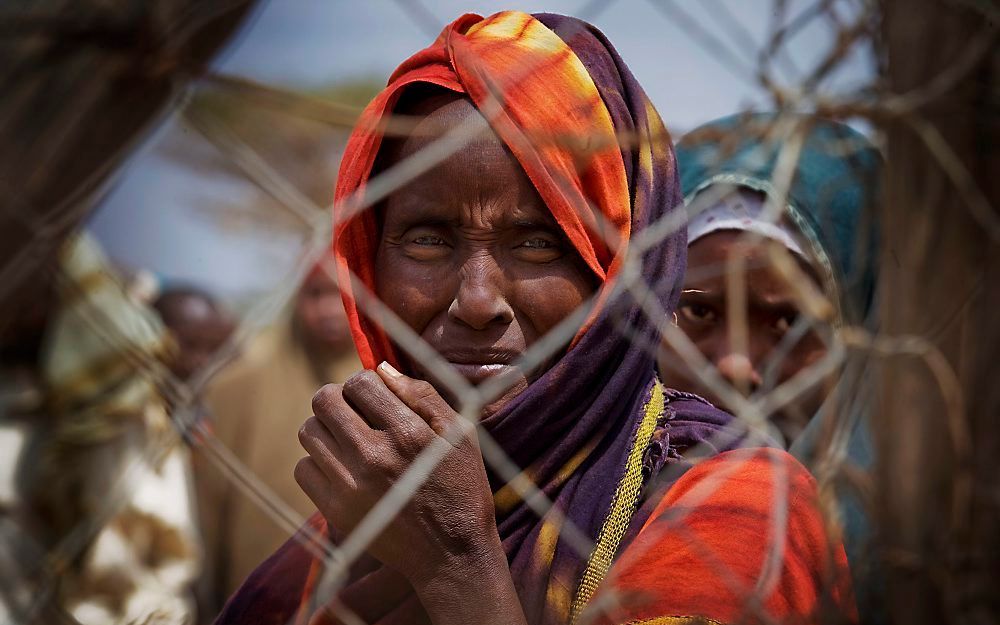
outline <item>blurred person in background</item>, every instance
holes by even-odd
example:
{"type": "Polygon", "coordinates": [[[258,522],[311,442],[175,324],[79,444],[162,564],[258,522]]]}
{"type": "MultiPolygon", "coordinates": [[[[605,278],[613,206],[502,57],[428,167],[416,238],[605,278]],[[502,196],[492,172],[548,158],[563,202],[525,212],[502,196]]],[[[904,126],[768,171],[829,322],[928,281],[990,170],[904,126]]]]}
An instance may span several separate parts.
{"type": "MultiPolygon", "coordinates": [[[[341,382],[362,366],[356,355],[337,282],[321,264],[312,268],[298,291],[289,317],[260,335],[239,358],[222,371],[207,387],[204,398],[214,433],[266,487],[297,512],[305,517],[315,509],[296,483],[292,472],[302,453],[296,435],[315,391],[326,383],[341,382]]],[[[254,502],[216,472],[200,470],[196,473],[206,550],[205,610],[212,615],[249,572],[291,535],[254,502]]]]}
{"type": "MultiPolygon", "coordinates": [[[[878,149],[864,136],[840,122],[796,115],[754,114],[725,117],[696,128],[678,142],[677,152],[683,190],[690,215],[688,268],[675,321],[727,384],[757,400],[778,386],[806,372],[826,357],[838,332],[850,328],[873,331],[877,254],[877,210],[883,161],[878,149]],[[741,352],[732,332],[727,266],[731,254],[740,254],[745,261],[747,351],[741,352]],[[775,190],[781,149],[794,141],[774,138],[788,122],[804,125],[804,137],[784,203],[775,190]],[[827,301],[826,305],[804,302],[800,291],[774,263],[768,246],[784,247],[813,291],[827,301]]],[[[835,367],[792,402],[770,415],[778,438],[826,484],[832,484],[861,617],[865,623],[884,623],[876,556],[871,555],[871,522],[856,478],[874,467],[873,445],[866,415],[874,404],[866,355],[853,350],[835,367]]],[[[708,389],[667,344],[659,358],[664,383],[697,393],[730,411],[735,409],[708,389]]]]}
{"type": "Polygon", "coordinates": [[[163,291],[156,299],[153,305],[172,337],[177,348],[174,357],[169,360],[171,370],[180,380],[188,381],[194,373],[200,370],[208,363],[234,331],[233,319],[209,293],[193,287],[175,287],[163,291]]]}
{"type": "Polygon", "coordinates": [[[14,484],[5,486],[9,500],[2,505],[4,537],[13,554],[15,577],[5,577],[2,598],[15,622],[56,622],[67,614],[82,624],[179,625],[190,622],[194,614],[190,590],[200,566],[200,549],[193,512],[187,451],[170,422],[159,387],[165,343],[164,330],[152,310],[131,298],[94,241],[84,234],[69,239],[58,259],[31,282],[35,297],[5,312],[2,334],[4,360],[0,375],[4,390],[0,406],[4,427],[18,422],[25,437],[16,451],[6,455],[3,474],[14,484]]]}
{"type": "MultiPolygon", "coordinates": [[[[192,286],[169,287],[152,298],[152,304],[168,331],[170,341],[164,362],[180,382],[196,384],[189,387],[188,403],[179,410],[177,405],[170,405],[175,419],[186,422],[185,430],[193,436],[190,440],[195,446],[192,456],[195,496],[199,503],[199,517],[203,518],[213,510],[213,504],[205,502],[211,497],[204,492],[212,482],[215,469],[199,446],[205,429],[212,429],[204,399],[205,387],[203,382],[206,366],[212,363],[235,329],[234,319],[211,294],[192,286]]],[[[216,564],[208,557],[204,563],[203,575],[196,587],[199,622],[209,619],[218,609],[209,581],[216,564]]],[[[205,536],[215,536],[212,530],[200,523],[203,545],[205,536]]]]}

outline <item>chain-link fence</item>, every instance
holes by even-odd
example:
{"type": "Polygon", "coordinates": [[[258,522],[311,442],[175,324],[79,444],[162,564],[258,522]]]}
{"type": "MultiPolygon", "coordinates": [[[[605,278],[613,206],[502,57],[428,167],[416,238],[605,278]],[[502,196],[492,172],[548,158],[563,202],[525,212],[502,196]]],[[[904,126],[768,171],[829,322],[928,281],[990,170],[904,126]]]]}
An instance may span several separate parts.
{"type": "MultiPolygon", "coordinates": [[[[705,170],[717,171],[749,141],[772,160],[757,217],[797,239],[778,246],[767,232],[744,230],[722,258],[692,259],[678,310],[667,310],[644,262],[688,223],[733,198],[734,179],[684,192],[687,211],[668,211],[627,238],[593,206],[574,207],[612,256],[623,250],[614,278],[593,291],[497,374],[472,383],[406,317],[330,254],[334,229],[385,207],[383,202],[483,137],[480,125],[464,122],[422,137],[421,149],[376,170],[362,190],[339,199],[333,223],[332,173],[372,91],[303,94],[220,72],[205,64],[249,9],[243,2],[184,7],[16,5],[0,14],[3,57],[10,59],[2,93],[4,212],[4,418],[9,432],[41,431],[17,450],[17,490],[3,502],[2,617],[12,622],[185,622],[199,566],[211,571],[217,552],[198,553],[207,533],[188,504],[167,494],[196,463],[195,479],[228,506],[250,506],[319,561],[306,605],[327,608],[343,623],[369,622],[361,612],[335,600],[375,542],[402,514],[461,439],[474,431],[493,486],[556,529],[552,539],[584,565],[582,577],[572,581],[566,615],[576,622],[595,622],[636,598],[600,587],[626,530],[580,528],[552,490],[480,421],[486,409],[504,399],[522,378],[533,381],[562,357],[600,314],[622,315],[608,339],[657,355],[665,383],[679,377],[734,415],[732,425],[683,451],[686,469],[731,446],[789,445],[814,473],[818,497],[810,501],[835,544],[865,524],[864,553],[849,553],[862,621],[987,623],[996,618],[997,512],[994,346],[998,220],[995,205],[996,6],[989,2],[761,1],[770,23],[761,40],[725,4],[648,0],[664,20],[682,26],[701,53],[767,93],[773,116],[738,115],[729,128],[705,127],[684,138],[679,151],[709,149],[705,170]],[[350,289],[360,315],[385,333],[410,374],[423,373],[461,418],[440,429],[348,531],[332,542],[249,465],[258,461],[232,445],[244,423],[223,435],[204,403],[207,390],[236,361],[250,357],[260,333],[294,306],[302,283],[317,270],[350,289]],[[168,366],[177,355],[140,294],[128,290],[90,240],[72,235],[115,170],[157,116],[171,107],[183,137],[154,138],[171,158],[240,184],[248,203],[215,204],[207,214],[221,229],[287,239],[294,258],[261,295],[239,301],[239,323],[221,346],[185,380],[168,366]],[[837,227],[837,216],[805,226],[783,215],[803,201],[801,183],[819,118],[849,121],[865,133],[844,130],[825,143],[827,169],[847,162],[841,185],[881,187],[877,203],[860,201],[842,251],[846,273],[819,230],[837,227]],[[784,297],[774,346],[758,356],[757,271],[784,297]],[[819,22],[836,34],[831,48],[807,66],[788,52],[790,40],[819,22]],[[711,320],[725,331],[727,355],[753,362],[761,378],[725,369],[697,334],[711,320]],[[831,87],[828,78],[861,53],[876,67],[870,83],[831,87]],[[873,183],[862,170],[869,140],[886,158],[873,183]],[[176,602],[141,595],[148,580],[176,602]],[[700,296],[719,286],[718,301],[700,296]],[[104,548],[111,563],[92,560],[104,548]]],[[[777,460],[769,465],[774,494],[761,540],[767,555],[748,587],[743,622],[782,622],[768,607],[796,537],[793,474],[777,460]]],[[[543,66],[526,64],[495,76],[476,106],[490,120],[543,66]]],[[[655,531],[684,533],[686,520],[741,468],[710,473],[655,531]]],[[[553,131],[522,135],[534,150],[563,149],[586,161],[608,135],[570,136],[553,131]]],[[[397,10],[433,38],[445,24],[430,6],[399,0],[397,10]]],[[[748,585],[693,534],[685,542],[711,564],[720,588],[748,585]]],[[[400,143],[428,129],[413,115],[396,115],[378,129],[400,143]]],[[[671,135],[614,129],[622,152],[672,141],[671,135]]],[[[569,13],[591,22],[607,11],[629,11],[627,2],[587,2],[569,13]]],[[[647,453],[654,425],[629,421],[638,451],[647,453]]],[[[812,617],[826,623],[851,619],[840,603],[812,617]]],[[[823,596],[834,594],[836,575],[815,571],[823,596]]],[[[630,500],[610,503],[630,512],[642,506],[638,489],[630,500]]],[[[240,529],[215,518],[217,539],[240,529]]],[[[835,187],[805,190],[831,197],[854,190],[835,187]]],[[[574,181],[555,179],[552,186],[571,196],[574,181]]],[[[310,406],[289,406],[304,421],[310,406]]],[[[686,572],[663,571],[664,584],[686,572]]]]}

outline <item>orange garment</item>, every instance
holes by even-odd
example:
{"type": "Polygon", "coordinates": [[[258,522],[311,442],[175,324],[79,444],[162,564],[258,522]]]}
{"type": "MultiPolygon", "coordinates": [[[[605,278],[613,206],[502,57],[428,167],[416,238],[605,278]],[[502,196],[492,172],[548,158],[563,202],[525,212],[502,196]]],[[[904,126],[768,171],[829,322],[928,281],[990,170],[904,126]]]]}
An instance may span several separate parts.
{"type": "Polygon", "coordinates": [[[676,624],[705,622],[692,617],[705,617],[724,624],[783,623],[815,623],[832,608],[852,621],[857,621],[845,552],[839,540],[831,539],[819,508],[819,498],[814,479],[802,465],[781,449],[738,449],[704,461],[688,471],[666,493],[634,541],[621,554],[590,607],[605,610],[597,622],[607,624],[636,623],[676,624]],[[761,601],[754,600],[756,589],[761,601]]]}

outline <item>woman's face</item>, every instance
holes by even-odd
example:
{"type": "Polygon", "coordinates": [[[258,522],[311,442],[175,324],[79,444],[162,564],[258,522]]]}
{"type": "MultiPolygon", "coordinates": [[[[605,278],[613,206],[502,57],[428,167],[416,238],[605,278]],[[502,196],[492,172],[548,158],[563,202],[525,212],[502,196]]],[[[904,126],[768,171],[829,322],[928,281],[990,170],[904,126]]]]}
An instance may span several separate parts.
{"type": "MultiPolygon", "coordinates": [[[[748,395],[763,390],[768,368],[772,368],[771,386],[782,383],[817,361],[826,353],[826,345],[817,333],[811,330],[790,345],[787,353],[781,354],[779,346],[800,315],[791,287],[772,267],[764,244],[747,249],[741,241],[743,233],[736,231],[718,231],[700,238],[689,246],[687,272],[675,321],[723,378],[748,395]],[[740,352],[731,335],[728,314],[728,292],[725,268],[732,253],[740,253],[746,258],[747,322],[748,337],[745,354],[740,352]]],[[[724,409],[730,409],[704,386],[669,346],[664,346],[659,359],[660,374],[667,386],[700,394],[724,409]]],[[[787,439],[794,438],[818,410],[827,390],[820,386],[772,418],[787,439]]],[[[801,261],[803,271],[812,277],[812,269],[801,261]]]]}
{"type": "MultiPolygon", "coordinates": [[[[387,166],[417,153],[434,140],[433,136],[420,136],[422,130],[472,123],[480,135],[444,161],[390,196],[381,209],[381,236],[376,259],[376,292],[382,301],[473,384],[510,369],[514,360],[585,301],[595,288],[595,279],[562,233],[521,167],[469,101],[452,97],[436,97],[421,104],[419,114],[428,113],[413,136],[389,151],[384,161],[387,166]]],[[[518,371],[516,384],[485,409],[489,415],[526,388],[533,376],[518,371]]],[[[436,382],[434,372],[418,361],[403,363],[413,375],[436,382]]],[[[437,385],[447,398],[448,391],[437,385]]]]}

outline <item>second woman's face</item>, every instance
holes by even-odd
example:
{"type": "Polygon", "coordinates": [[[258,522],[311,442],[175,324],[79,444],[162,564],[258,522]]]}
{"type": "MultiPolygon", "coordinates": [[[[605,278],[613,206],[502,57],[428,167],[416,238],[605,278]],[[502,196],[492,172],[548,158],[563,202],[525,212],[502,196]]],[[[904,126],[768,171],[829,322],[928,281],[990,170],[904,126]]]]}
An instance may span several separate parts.
{"type": "MultiPolygon", "coordinates": [[[[798,337],[788,336],[800,315],[793,289],[771,263],[765,244],[747,248],[744,233],[733,231],[719,231],[698,239],[688,248],[688,267],[675,321],[722,377],[736,388],[747,394],[761,393],[789,380],[821,359],[827,351],[826,345],[817,332],[811,329],[798,337]],[[746,299],[741,320],[746,329],[745,345],[740,346],[730,333],[733,327],[729,319],[729,286],[725,269],[732,254],[742,255],[747,263],[743,279],[746,291],[746,299]]],[[[794,440],[820,407],[826,393],[825,385],[817,385],[772,417],[777,427],[788,441],[794,440]]],[[[660,374],[668,386],[702,395],[723,409],[732,410],[701,383],[699,378],[669,346],[665,345],[659,357],[660,374]]],[[[811,276],[811,270],[804,261],[799,264],[804,274],[811,276]]]]}
{"type": "MultiPolygon", "coordinates": [[[[516,372],[516,384],[485,410],[490,414],[526,388],[536,375],[513,370],[511,364],[529,347],[581,305],[595,289],[594,277],[564,237],[543,201],[519,165],[470,102],[448,98],[422,121],[417,132],[389,155],[388,165],[417,153],[435,139],[420,136],[419,129],[472,124],[481,134],[449,157],[390,196],[381,211],[381,236],[376,259],[376,291],[379,298],[471,383],[478,384],[490,376],[509,370],[516,372]]],[[[436,376],[424,363],[406,361],[411,373],[434,382],[436,376]]]]}

